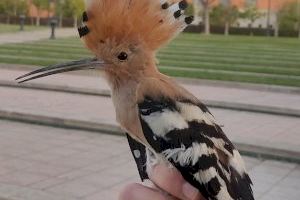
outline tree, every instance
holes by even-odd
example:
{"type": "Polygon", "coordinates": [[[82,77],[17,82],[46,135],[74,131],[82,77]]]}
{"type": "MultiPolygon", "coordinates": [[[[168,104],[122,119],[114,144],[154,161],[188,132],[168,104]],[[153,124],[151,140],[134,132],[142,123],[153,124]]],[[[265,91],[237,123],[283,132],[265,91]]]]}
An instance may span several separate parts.
{"type": "Polygon", "coordinates": [[[298,36],[300,39],[300,0],[298,0],[284,5],[281,10],[279,10],[278,18],[278,22],[280,29],[291,30],[297,30],[298,32],[298,36]]]}
{"type": "Polygon", "coordinates": [[[1,13],[5,14],[7,18],[6,23],[9,24],[11,16],[17,16],[21,14],[26,14],[27,12],[27,6],[25,0],[1,0],[0,3],[0,9],[1,13]]]}
{"type": "Polygon", "coordinates": [[[252,28],[255,21],[264,15],[264,14],[259,11],[256,6],[251,5],[247,7],[244,12],[240,15],[242,19],[243,18],[248,19],[250,22],[250,29],[251,33],[249,34],[253,35],[252,28]]]}
{"type": "Polygon", "coordinates": [[[22,15],[27,15],[28,11],[28,6],[27,1],[23,0],[18,0],[19,2],[17,6],[17,14],[19,15],[24,14],[22,15]]]}
{"type": "Polygon", "coordinates": [[[82,11],[83,12],[85,7],[84,0],[65,0],[65,2],[63,6],[63,10],[64,10],[66,16],[72,16],[74,20],[74,27],[77,27],[78,22],[78,18],[82,15],[82,11]]]}
{"type": "Polygon", "coordinates": [[[193,0],[193,14],[195,18],[194,21],[194,23],[199,24],[201,20],[200,17],[201,5],[199,0],[193,0]]]}
{"type": "Polygon", "coordinates": [[[36,25],[37,26],[41,25],[40,24],[40,19],[41,11],[44,9],[48,8],[49,4],[49,0],[32,0],[32,3],[36,6],[37,10],[36,25]]]}
{"type": "Polygon", "coordinates": [[[215,24],[219,26],[224,26],[224,35],[229,35],[229,30],[231,25],[235,23],[239,17],[240,13],[237,7],[235,6],[225,4],[227,5],[225,5],[221,4],[215,7],[214,7],[211,13],[211,18],[212,24],[215,24]]]}
{"type": "Polygon", "coordinates": [[[55,6],[55,10],[57,17],[58,15],[59,21],[59,27],[62,27],[62,23],[64,14],[64,10],[65,4],[66,3],[65,0],[57,0],[55,6]]]}
{"type": "Polygon", "coordinates": [[[13,14],[14,16],[14,8],[15,2],[10,0],[2,0],[0,4],[1,10],[2,10],[4,11],[0,13],[4,13],[2,14],[6,15],[6,23],[8,24],[10,23],[10,19],[13,14]]]}
{"type": "Polygon", "coordinates": [[[210,34],[210,13],[212,4],[217,0],[199,0],[202,6],[204,14],[203,16],[204,18],[205,34],[208,35],[210,34]]]}

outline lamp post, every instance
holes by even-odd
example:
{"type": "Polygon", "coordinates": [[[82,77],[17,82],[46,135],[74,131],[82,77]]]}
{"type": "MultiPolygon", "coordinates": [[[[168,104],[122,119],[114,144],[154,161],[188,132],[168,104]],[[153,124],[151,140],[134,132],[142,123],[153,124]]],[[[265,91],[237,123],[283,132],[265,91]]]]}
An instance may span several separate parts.
{"type": "Polygon", "coordinates": [[[20,31],[24,31],[25,17],[26,19],[25,15],[20,15],[19,20],[20,18],[20,31]]]}
{"type": "Polygon", "coordinates": [[[270,26],[270,22],[271,8],[271,0],[268,0],[268,4],[267,19],[267,36],[270,36],[271,34],[270,26]]]}
{"type": "Polygon", "coordinates": [[[55,29],[57,24],[57,20],[53,17],[50,22],[51,30],[51,34],[50,39],[55,39],[55,29]]]}

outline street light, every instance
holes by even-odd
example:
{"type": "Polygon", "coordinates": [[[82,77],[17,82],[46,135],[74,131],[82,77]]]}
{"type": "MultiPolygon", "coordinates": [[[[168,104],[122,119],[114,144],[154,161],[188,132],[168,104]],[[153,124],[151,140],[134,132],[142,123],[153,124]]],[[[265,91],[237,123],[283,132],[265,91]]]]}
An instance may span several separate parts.
{"type": "Polygon", "coordinates": [[[20,15],[19,20],[20,18],[20,31],[24,31],[25,17],[26,19],[25,15],[20,15]]]}
{"type": "Polygon", "coordinates": [[[57,24],[57,20],[53,17],[50,22],[51,30],[51,34],[50,39],[55,39],[56,38],[55,35],[55,29],[57,24]]]}

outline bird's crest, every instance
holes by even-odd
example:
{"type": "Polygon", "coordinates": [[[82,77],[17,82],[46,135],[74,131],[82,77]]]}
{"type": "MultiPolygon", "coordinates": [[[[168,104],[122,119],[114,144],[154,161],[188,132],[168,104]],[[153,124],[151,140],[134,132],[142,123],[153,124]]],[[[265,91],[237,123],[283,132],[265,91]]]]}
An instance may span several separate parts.
{"type": "Polygon", "coordinates": [[[184,0],[174,3],[170,0],[89,0],[87,4],[87,9],[83,16],[83,26],[79,28],[79,33],[90,50],[96,51],[100,43],[103,43],[107,40],[113,40],[117,42],[136,41],[137,39],[147,48],[154,51],[171,40],[189,24],[193,21],[193,16],[187,17],[183,13],[187,6],[187,2],[184,0]]]}

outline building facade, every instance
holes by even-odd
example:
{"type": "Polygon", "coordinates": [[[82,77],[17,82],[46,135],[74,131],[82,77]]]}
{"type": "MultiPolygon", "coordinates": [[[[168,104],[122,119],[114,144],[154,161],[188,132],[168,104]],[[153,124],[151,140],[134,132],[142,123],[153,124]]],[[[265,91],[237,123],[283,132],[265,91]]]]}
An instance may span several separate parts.
{"type": "Polygon", "coordinates": [[[48,18],[53,16],[54,14],[53,9],[52,9],[54,5],[54,1],[53,0],[49,0],[49,4],[48,8],[38,11],[37,7],[32,3],[32,0],[27,0],[28,6],[28,13],[29,17],[37,17],[38,15],[42,18],[48,18]]]}
{"type": "MultiPolygon", "coordinates": [[[[248,6],[253,6],[257,8],[260,12],[263,15],[252,24],[249,20],[242,19],[239,19],[237,23],[232,26],[246,27],[250,27],[250,23],[254,28],[267,28],[267,24],[269,23],[271,27],[276,27],[277,21],[277,13],[285,4],[298,0],[210,0],[213,2],[212,6],[215,6],[225,2],[230,2],[231,5],[236,6],[239,10],[243,11],[248,6]]],[[[189,0],[194,2],[193,3],[195,8],[195,13],[199,13],[201,11],[202,7],[200,1],[202,0],[189,0]]],[[[201,22],[202,20],[200,16],[197,20],[197,22],[201,22]]]]}
{"type": "MultiPolygon", "coordinates": [[[[261,12],[262,16],[255,21],[252,26],[256,28],[262,27],[263,28],[267,28],[268,24],[269,24],[271,28],[277,28],[277,14],[280,9],[286,4],[298,0],[247,0],[244,5],[247,6],[247,3],[251,3],[261,12]]],[[[245,27],[250,25],[249,20],[239,20],[239,22],[240,26],[245,27]]]]}
{"type": "MultiPolygon", "coordinates": [[[[261,27],[266,29],[268,22],[268,10],[270,9],[269,22],[272,27],[276,27],[276,14],[285,4],[294,1],[298,0],[210,0],[213,1],[213,7],[223,2],[230,2],[230,4],[238,8],[242,11],[248,6],[254,6],[262,13],[262,17],[256,20],[252,25],[252,27],[257,28],[261,27]]],[[[49,0],[49,9],[45,9],[39,12],[40,18],[45,18],[52,17],[54,14],[53,9],[55,0],[49,0]]],[[[31,0],[27,0],[29,8],[29,17],[38,17],[38,9],[34,5],[31,0]]],[[[202,8],[200,1],[202,0],[188,0],[189,3],[194,3],[195,13],[199,13],[202,8]]],[[[250,24],[249,20],[239,19],[237,23],[232,26],[248,27],[250,24]]],[[[199,18],[195,18],[197,22],[201,22],[202,20],[200,16],[199,18]]],[[[180,1],[178,0],[172,0],[175,1],[180,1]]]]}

